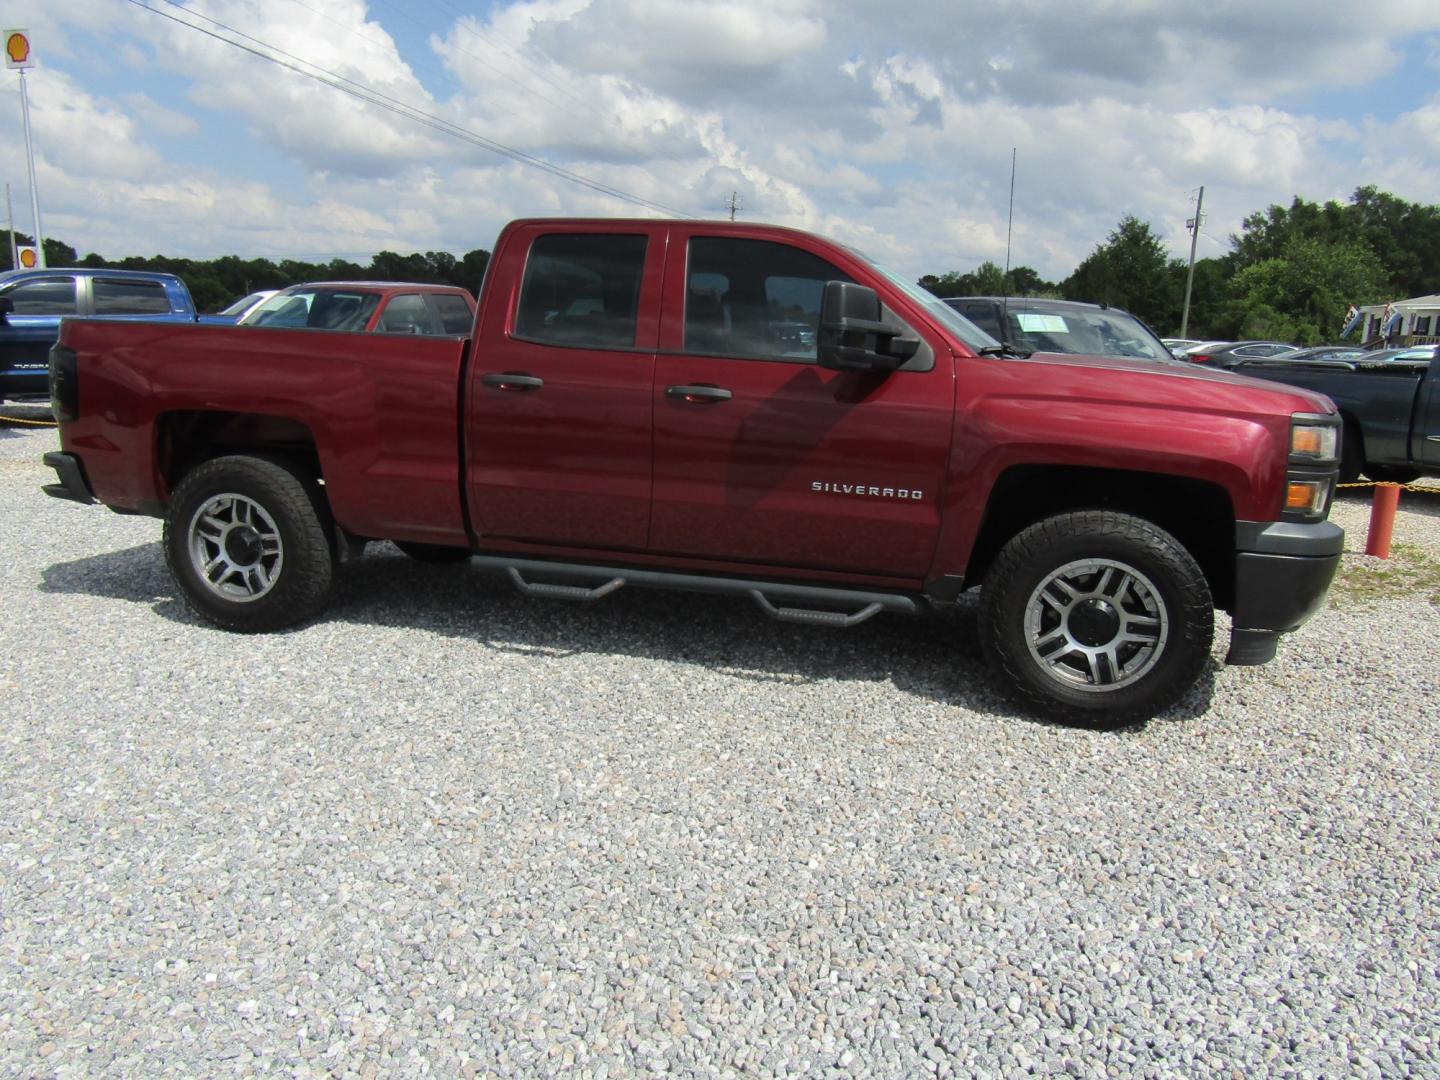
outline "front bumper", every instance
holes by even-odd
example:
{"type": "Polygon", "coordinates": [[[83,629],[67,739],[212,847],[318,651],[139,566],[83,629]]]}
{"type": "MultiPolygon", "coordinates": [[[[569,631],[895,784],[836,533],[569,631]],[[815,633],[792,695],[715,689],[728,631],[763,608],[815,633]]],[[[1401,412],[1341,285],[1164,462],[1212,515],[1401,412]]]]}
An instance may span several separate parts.
{"type": "Polygon", "coordinates": [[[88,505],[96,502],[95,498],[79,458],[72,454],[56,451],[44,453],[43,461],[46,466],[55,470],[59,483],[42,485],[42,490],[48,495],[77,502],[88,505]]]}
{"type": "Polygon", "coordinates": [[[1232,641],[1227,664],[1262,664],[1273,657],[1279,634],[1298,628],[1319,610],[1339,564],[1344,544],[1344,531],[1330,521],[1308,523],[1240,521],[1236,527],[1235,596],[1232,641]]]}

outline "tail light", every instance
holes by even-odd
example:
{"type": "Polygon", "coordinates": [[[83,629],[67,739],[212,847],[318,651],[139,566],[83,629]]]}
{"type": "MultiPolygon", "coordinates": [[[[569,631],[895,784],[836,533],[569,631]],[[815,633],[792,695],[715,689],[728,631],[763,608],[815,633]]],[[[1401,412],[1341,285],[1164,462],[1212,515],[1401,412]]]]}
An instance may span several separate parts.
{"type": "Polygon", "coordinates": [[[62,422],[76,419],[79,414],[77,356],[75,350],[58,343],[51,348],[49,355],[49,388],[51,408],[56,420],[62,422]]]}
{"type": "Polygon", "coordinates": [[[1208,354],[1187,354],[1190,361],[1196,363],[1211,363],[1212,357],[1208,354]]]}

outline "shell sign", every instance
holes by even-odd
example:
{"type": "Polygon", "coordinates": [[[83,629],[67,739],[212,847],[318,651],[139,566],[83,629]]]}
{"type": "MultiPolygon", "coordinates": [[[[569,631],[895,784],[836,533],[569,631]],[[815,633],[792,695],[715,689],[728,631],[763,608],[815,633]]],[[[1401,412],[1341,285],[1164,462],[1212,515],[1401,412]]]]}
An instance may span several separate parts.
{"type": "Polygon", "coordinates": [[[38,265],[38,260],[36,248],[32,246],[18,246],[17,251],[19,268],[24,269],[35,269],[38,265]]]}
{"type": "Polygon", "coordinates": [[[6,59],[6,66],[11,69],[22,69],[32,67],[31,48],[28,36],[28,31],[23,29],[14,29],[4,31],[6,59]]]}

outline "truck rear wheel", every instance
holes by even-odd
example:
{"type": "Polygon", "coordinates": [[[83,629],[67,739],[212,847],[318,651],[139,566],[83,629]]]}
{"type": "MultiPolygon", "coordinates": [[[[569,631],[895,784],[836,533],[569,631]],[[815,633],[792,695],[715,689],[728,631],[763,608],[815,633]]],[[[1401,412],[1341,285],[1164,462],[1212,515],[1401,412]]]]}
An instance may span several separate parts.
{"type": "Polygon", "coordinates": [[[1101,727],[1149,718],[1177,700],[1194,684],[1208,659],[1214,632],[1213,602],[1204,574],[1186,549],[1170,534],[1143,519],[1104,510],[1061,514],[1034,524],[1010,540],[991,566],[982,592],[981,641],[994,668],[1023,703],[1054,717],[1101,727]]]}
{"type": "Polygon", "coordinates": [[[224,629],[245,632],[263,632],[290,626],[314,615],[323,607],[331,585],[334,559],[323,525],[320,498],[294,471],[273,461],[247,456],[229,456],[208,461],[188,473],[173,493],[165,519],[164,542],[167,563],[187,602],[198,614],[224,629]]]}

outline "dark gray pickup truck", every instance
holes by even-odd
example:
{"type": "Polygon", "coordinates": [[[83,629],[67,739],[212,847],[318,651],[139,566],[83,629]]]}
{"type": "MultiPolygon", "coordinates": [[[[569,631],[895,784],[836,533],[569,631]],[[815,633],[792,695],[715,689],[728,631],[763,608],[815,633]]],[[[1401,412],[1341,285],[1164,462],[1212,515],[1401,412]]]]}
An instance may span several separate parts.
{"type": "Polygon", "coordinates": [[[1440,362],[1433,359],[1436,349],[1429,346],[1371,360],[1288,362],[1282,357],[1252,361],[1234,368],[1235,372],[1317,391],[1333,399],[1344,420],[1340,482],[1352,482],[1362,474],[1375,481],[1404,483],[1423,475],[1440,476],[1440,362]]]}

